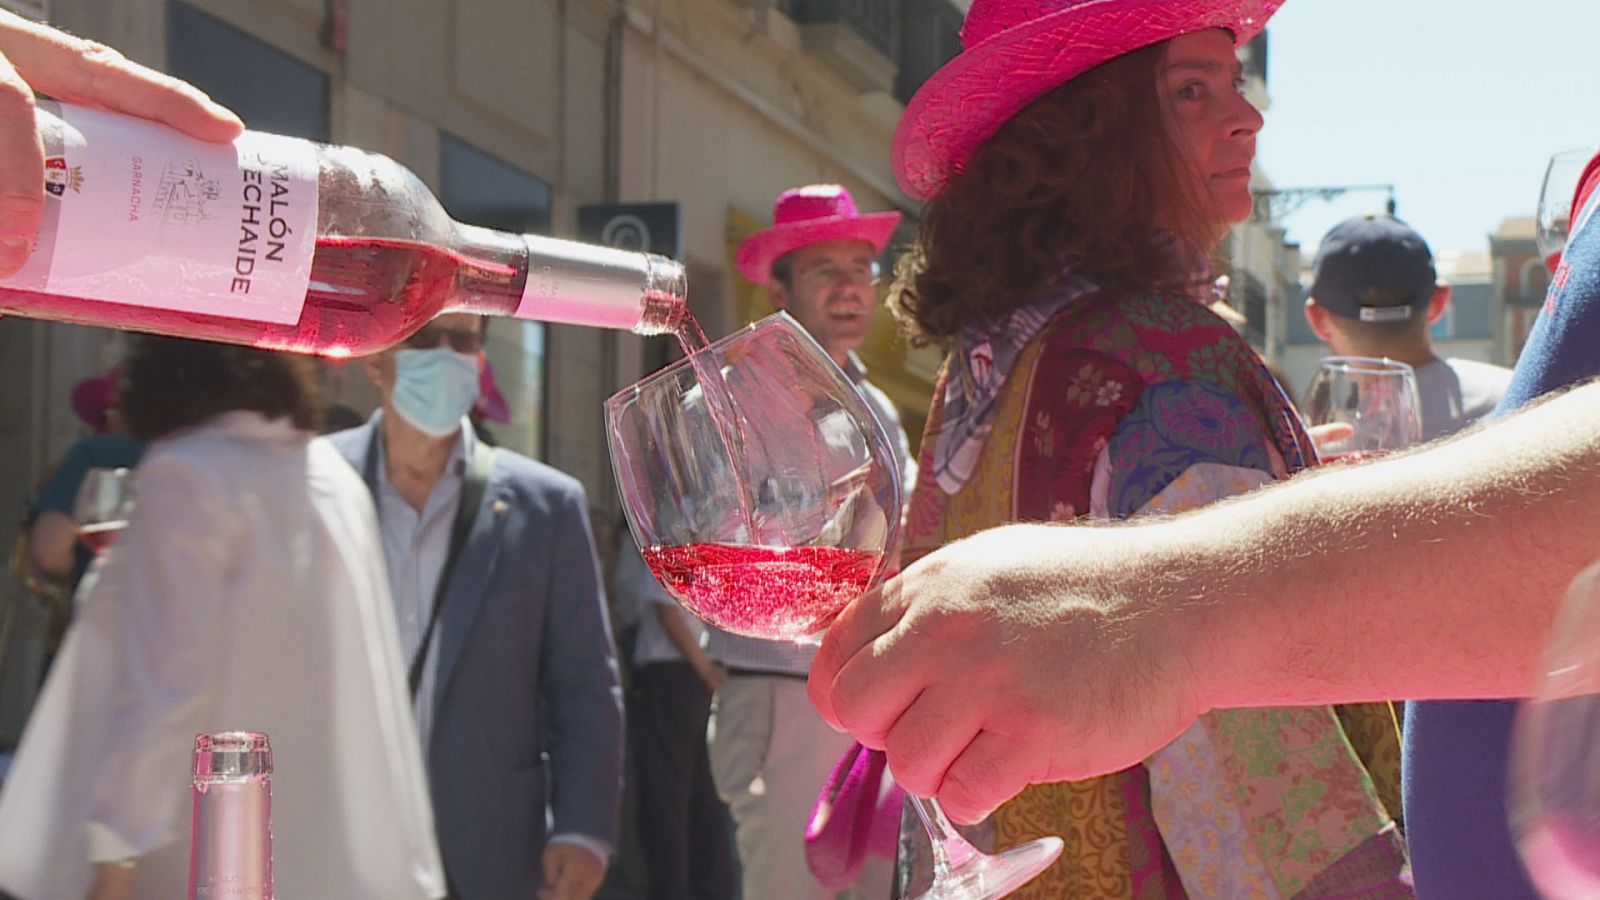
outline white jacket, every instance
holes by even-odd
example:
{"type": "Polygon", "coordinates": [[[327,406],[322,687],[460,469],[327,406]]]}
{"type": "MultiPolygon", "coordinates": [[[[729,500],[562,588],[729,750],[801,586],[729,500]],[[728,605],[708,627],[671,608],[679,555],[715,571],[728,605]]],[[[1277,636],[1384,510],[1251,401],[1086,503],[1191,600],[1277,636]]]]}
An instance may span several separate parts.
{"type": "Polygon", "coordinates": [[[443,896],[443,879],[376,524],[368,490],[338,452],[288,425],[251,412],[232,412],[151,445],[135,475],[136,503],[127,529],[87,578],[79,609],[24,735],[0,799],[0,886],[24,900],[80,899],[93,877],[92,861],[139,856],[138,895],[165,900],[186,895],[191,752],[196,733],[231,730],[265,731],[274,749],[272,813],[276,894],[284,900],[396,900],[443,896]]]}

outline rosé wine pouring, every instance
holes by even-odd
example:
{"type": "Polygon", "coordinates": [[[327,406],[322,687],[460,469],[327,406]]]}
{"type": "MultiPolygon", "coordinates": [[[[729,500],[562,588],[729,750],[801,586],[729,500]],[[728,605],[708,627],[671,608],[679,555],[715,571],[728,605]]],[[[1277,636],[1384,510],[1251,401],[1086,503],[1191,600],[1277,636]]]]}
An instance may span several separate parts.
{"type": "MultiPolygon", "coordinates": [[[[611,397],[605,404],[612,461],[630,529],[648,565],[664,587],[688,611],[714,626],[750,637],[807,642],[819,639],[842,609],[886,575],[899,535],[903,497],[900,466],[885,427],[836,363],[792,317],[779,312],[703,348],[684,341],[688,356],[611,397]]],[[[1030,879],[1057,857],[1063,845],[1058,837],[1032,841],[995,856],[982,854],[955,831],[934,800],[911,799],[941,862],[935,885],[917,900],[994,900],[1030,879]]]]}

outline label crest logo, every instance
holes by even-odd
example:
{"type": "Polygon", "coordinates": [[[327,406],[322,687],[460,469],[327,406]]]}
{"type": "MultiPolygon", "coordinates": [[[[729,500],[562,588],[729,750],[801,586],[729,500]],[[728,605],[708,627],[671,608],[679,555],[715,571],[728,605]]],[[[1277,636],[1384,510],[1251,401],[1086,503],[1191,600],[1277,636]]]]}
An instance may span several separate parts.
{"type": "Polygon", "coordinates": [[[80,166],[68,166],[64,157],[52,156],[45,160],[45,189],[50,195],[60,198],[69,189],[75,193],[80,192],[84,179],[80,166]]]}

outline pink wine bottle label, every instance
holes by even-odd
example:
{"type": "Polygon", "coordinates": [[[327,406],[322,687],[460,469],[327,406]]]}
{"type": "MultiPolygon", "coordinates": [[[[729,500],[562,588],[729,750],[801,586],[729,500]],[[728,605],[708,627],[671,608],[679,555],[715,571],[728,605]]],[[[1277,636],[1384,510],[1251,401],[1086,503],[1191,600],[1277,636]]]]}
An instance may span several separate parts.
{"type": "Polygon", "coordinates": [[[36,248],[21,272],[0,281],[0,287],[278,324],[293,324],[299,319],[309,282],[316,235],[318,158],[315,146],[306,141],[250,132],[230,144],[205,143],[179,134],[164,126],[127,116],[53,102],[41,102],[39,120],[46,153],[46,207],[36,248]]]}

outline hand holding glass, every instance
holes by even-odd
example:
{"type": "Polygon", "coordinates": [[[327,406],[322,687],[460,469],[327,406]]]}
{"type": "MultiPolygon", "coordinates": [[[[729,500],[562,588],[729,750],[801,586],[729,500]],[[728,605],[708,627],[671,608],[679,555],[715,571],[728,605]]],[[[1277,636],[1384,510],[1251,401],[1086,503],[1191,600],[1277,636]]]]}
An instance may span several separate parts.
{"type": "Polygon", "coordinates": [[[1343,425],[1350,432],[1344,437],[1318,440],[1319,454],[1324,461],[1336,459],[1356,459],[1417,444],[1422,440],[1421,402],[1412,366],[1395,360],[1347,356],[1330,356],[1321,360],[1305,393],[1302,409],[1307,425],[1315,430],[1324,426],[1343,425]]]}
{"type": "MultiPolygon", "coordinates": [[[[899,469],[886,431],[841,370],[792,318],[780,313],[748,327],[616,394],[606,404],[612,459],[627,519],[645,558],[663,585],[692,613],[724,630],[760,638],[814,642],[843,608],[885,575],[886,557],[897,544],[902,498],[899,469]]],[[[1062,842],[1054,837],[1028,843],[996,856],[983,855],[958,835],[934,802],[912,799],[932,837],[936,881],[920,900],[988,900],[1006,895],[1044,870],[1061,852],[1062,842]]]]}
{"type": "Polygon", "coordinates": [[[87,471],[75,502],[73,516],[79,526],[79,538],[92,550],[97,553],[109,547],[127,524],[134,500],[131,473],[128,468],[92,468],[87,471]]]}

